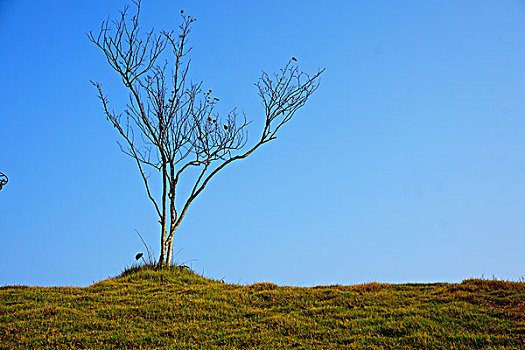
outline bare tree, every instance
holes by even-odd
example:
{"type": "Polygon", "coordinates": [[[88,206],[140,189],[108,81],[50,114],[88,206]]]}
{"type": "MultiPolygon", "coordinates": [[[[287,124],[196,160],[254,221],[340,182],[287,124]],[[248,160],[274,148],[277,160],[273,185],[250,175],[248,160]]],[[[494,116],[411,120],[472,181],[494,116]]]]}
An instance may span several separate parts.
{"type": "Polygon", "coordinates": [[[292,58],[277,74],[263,73],[256,85],[264,107],[265,121],[261,136],[254,145],[246,147],[248,122],[244,113],[239,113],[234,108],[224,118],[214,111],[219,98],[213,96],[211,90],[204,90],[202,82],[194,83],[188,77],[190,62],[188,55],[191,49],[187,42],[191,27],[196,19],[181,12],[182,22],[177,33],[168,31],[142,33],[139,24],[141,1],[137,0],[133,2],[136,13],[129,15],[129,6],[120,12],[117,20],[104,20],[97,34],[90,32],[88,37],[103,53],[112,69],[117,72],[129,93],[129,99],[123,113],[117,113],[109,107],[109,101],[98,82],[91,82],[96,88],[107,119],[120,134],[124,142],[119,145],[122,151],[134,159],[143,181],[148,197],[153,204],[160,224],[161,245],[158,266],[171,264],[174,234],[185,216],[190,205],[217,173],[233,162],[247,157],[262,145],[275,139],[278,131],[308,99],[317,88],[322,69],[311,76],[301,71],[295,66],[296,58],[292,58]],[[152,168],[160,177],[162,184],[159,194],[155,195],[146,168],[152,168]],[[179,185],[182,174],[191,173],[191,191],[182,194],[179,185]],[[183,203],[179,208],[176,203],[183,203]]]}
{"type": "Polygon", "coordinates": [[[3,187],[3,186],[7,184],[8,182],[8,177],[4,174],[1,172],[0,173],[0,191],[3,187]]]}

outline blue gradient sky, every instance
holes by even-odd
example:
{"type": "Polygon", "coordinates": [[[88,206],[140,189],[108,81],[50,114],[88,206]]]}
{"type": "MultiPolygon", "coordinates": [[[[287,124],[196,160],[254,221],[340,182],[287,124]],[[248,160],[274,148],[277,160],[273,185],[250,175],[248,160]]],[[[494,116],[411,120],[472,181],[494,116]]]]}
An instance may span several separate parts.
{"type": "MultiPolygon", "coordinates": [[[[143,1],[143,25],[167,30],[178,25],[180,9],[197,18],[190,40],[193,47],[192,79],[201,80],[220,97],[223,112],[237,105],[254,121],[251,134],[254,141],[263,116],[254,83],[262,70],[275,71],[293,55],[306,72],[327,67],[319,90],[273,142],[222,172],[195,202],[176,236],[176,260],[209,277],[236,283],[267,281],[288,285],[351,284],[373,281],[394,282],[460,281],[470,277],[493,277],[516,280],[525,276],[525,7],[522,1],[280,1],[143,1]]],[[[144,248],[133,230],[138,229],[157,253],[159,242],[158,224],[132,160],[121,154],[116,143],[118,135],[106,122],[90,79],[100,81],[116,103],[125,93],[100,52],[87,40],[86,33],[127,3],[119,0],[61,1],[20,1],[0,1],[0,51],[2,112],[0,116],[0,168],[11,180],[0,193],[0,284],[85,285],[118,274],[144,248]]]]}

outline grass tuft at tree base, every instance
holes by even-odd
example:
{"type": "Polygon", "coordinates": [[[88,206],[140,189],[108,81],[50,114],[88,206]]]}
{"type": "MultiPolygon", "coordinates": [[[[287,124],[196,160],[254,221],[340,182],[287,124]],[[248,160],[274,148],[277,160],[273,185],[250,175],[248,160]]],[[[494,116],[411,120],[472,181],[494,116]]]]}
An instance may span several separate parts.
{"type": "Polygon", "coordinates": [[[207,279],[186,268],[172,267],[157,270],[147,266],[127,269],[118,277],[96,283],[87,288],[6,286],[0,288],[0,349],[33,348],[160,349],[212,349],[217,348],[240,349],[252,348],[269,349],[334,349],[338,348],[361,349],[516,349],[525,348],[525,283],[471,279],[458,284],[441,283],[427,284],[388,284],[372,283],[352,286],[282,287],[267,282],[243,286],[207,279]]]}

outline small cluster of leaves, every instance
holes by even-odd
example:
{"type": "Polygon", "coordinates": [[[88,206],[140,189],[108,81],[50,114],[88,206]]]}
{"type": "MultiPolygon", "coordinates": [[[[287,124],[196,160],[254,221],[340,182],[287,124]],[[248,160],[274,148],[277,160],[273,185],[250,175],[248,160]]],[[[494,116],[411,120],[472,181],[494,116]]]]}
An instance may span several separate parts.
{"type": "Polygon", "coordinates": [[[8,177],[4,174],[1,172],[0,173],[0,191],[3,187],[3,186],[7,184],[8,182],[8,177]]]}

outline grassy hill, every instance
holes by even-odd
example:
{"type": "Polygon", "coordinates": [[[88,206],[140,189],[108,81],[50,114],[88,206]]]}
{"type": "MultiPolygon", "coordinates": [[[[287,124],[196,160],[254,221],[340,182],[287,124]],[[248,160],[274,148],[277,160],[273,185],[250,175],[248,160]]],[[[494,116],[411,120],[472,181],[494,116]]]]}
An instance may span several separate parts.
{"type": "Polygon", "coordinates": [[[525,283],[468,279],[460,284],[437,283],[433,284],[382,284],[374,283],[352,286],[328,286],[308,288],[282,287],[269,283],[259,283],[248,286],[233,285],[207,279],[185,269],[174,268],[158,272],[142,269],[128,272],[119,277],[100,282],[86,288],[72,287],[40,287],[8,286],[0,288],[0,349],[39,348],[106,348],[153,349],[225,348],[232,349],[259,348],[333,349],[337,348],[390,349],[410,348],[415,349],[514,349],[525,348],[525,283]]]}

